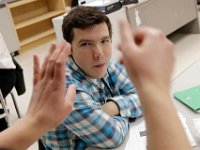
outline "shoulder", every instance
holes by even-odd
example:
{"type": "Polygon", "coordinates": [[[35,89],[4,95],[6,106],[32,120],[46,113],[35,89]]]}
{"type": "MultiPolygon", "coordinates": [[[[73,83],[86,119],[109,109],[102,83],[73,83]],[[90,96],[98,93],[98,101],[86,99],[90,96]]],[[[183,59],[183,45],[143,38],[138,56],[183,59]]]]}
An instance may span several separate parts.
{"type": "Polygon", "coordinates": [[[74,84],[76,87],[77,92],[80,91],[88,91],[88,86],[90,85],[86,79],[85,76],[82,75],[79,71],[75,70],[74,71],[71,67],[67,66],[66,67],[66,87],[69,87],[69,85],[74,84]]]}
{"type": "Polygon", "coordinates": [[[84,92],[87,88],[86,89],[86,84],[82,84],[86,81],[84,79],[80,78],[77,76],[73,74],[71,74],[67,72],[66,75],[66,86],[69,87],[69,85],[74,84],[75,85],[77,90],[79,89],[79,90],[83,91],[84,89],[84,92]]]}

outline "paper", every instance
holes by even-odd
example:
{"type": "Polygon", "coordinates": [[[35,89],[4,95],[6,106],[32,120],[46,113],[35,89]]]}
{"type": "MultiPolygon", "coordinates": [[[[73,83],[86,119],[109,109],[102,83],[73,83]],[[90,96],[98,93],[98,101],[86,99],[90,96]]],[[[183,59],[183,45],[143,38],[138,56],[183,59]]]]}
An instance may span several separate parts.
{"type": "Polygon", "coordinates": [[[186,134],[189,141],[192,147],[197,146],[197,145],[189,129],[187,124],[186,119],[181,113],[178,113],[180,119],[186,134]]]}
{"type": "MultiPolygon", "coordinates": [[[[128,142],[126,143],[125,150],[147,150],[147,141],[146,127],[144,119],[138,119],[140,120],[135,120],[137,121],[133,123],[135,124],[131,126],[129,138],[128,142]]],[[[186,134],[191,145],[192,146],[196,146],[196,142],[195,142],[193,137],[188,127],[186,122],[186,118],[182,116],[179,112],[179,117],[180,119],[186,134]]]]}
{"type": "Polygon", "coordinates": [[[194,126],[196,138],[197,136],[199,140],[200,138],[200,118],[193,118],[194,126]]]}
{"type": "Polygon", "coordinates": [[[144,119],[140,120],[138,120],[135,122],[134,123],[133,127],[132,125],[130,130],[129,139],[127,143],[126,142],[125,150],[146,150],[146,144],[147,146],[146,138],[147,140],[147,135],[143,133],[146,133],[146,128],[144,119]]]}

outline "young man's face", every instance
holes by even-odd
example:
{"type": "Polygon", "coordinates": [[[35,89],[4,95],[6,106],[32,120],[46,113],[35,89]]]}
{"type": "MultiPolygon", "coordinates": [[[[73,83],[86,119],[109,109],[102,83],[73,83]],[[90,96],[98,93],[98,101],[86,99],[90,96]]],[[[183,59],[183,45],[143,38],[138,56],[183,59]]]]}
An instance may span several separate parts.
{"type": "Polygon", "coordinates": [[[85,73],[92,78],[102,78],[105,74],[106,73],[108,64],[111,57],[111,51],[112,53],[111,46],[111,40],[108,29],[106,23],[102,23],[83,30],[76,28],[73,30],[74,34],[74,38],[72,42],[72,55],[75,62],[79,67],[85,73]]]}

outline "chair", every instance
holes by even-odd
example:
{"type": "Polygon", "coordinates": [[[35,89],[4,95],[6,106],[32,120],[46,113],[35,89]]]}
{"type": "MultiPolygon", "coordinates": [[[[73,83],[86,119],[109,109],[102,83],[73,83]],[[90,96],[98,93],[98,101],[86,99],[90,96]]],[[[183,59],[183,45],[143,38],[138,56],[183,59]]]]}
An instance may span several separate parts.
{"type": "Polygon", "coordinates": [[[16,90],[18,95],[20,95],[24,93],[26,89],[25,88],[24,78],[23,74],[23,70],[19,63],[11,56],[10,58],[9,54],[10,56],[8,49],[2,36],[0,32],[0,44],[4,47],[0,47],[4,50],[0,50],[1,52],[1,59],[0,78],[0,90],[1,96],[0,98],[3,110],[1,109],[2,112],[0,113],[3,113],[2,117],[8,113],[7,111],[5,98],[6,98],[7,95],[10,94],[14,104],[18,117],[20,118],[21,116],[16,102],[14,94],[12,92],[13,87],[15,87],[16,90]],[[16,68],[14,66],[15,64],[16,68]],[[5,60],[4,58],[5,56],[5,60]]]}
{"type": "Polygon", "coordinates": [[[16,112],[18,116],[18,118],[21,118],[21,115],[17,104],[16,100],[12,91],[11,90],[10,94],[14,104],[16,112]]]}
{"type": "MultiPolygon", "coordinates": [[[[0,102],[4,111],[4,113],[0,115],[0,119],[6,117],[8,117],[8,109],[7,108],[5,99],[4,99],[0,88],[0,102]]],[[[13,95],[12,91],[8,94],[10,94],[14,104],[15,108],[18,118],[21,118],[21,116],[16,100],[14,94],[13,95]]]]}
{"type": "Polygon", "coordinates": [[[7,110],[5,101],[2,94],[1,89],[0,90],[0,102],[4,111],[4,113],[2,114],[0,114],[0,119],[5,118],[6,118],[6,121],[8,116],[8,111],[7,110]]]}

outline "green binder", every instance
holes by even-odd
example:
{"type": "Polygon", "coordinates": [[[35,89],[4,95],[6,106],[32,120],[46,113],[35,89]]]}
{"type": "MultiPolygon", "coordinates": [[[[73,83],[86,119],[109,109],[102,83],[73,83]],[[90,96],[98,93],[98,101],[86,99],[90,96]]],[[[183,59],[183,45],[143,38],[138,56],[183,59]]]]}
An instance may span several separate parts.
{"type": "Polygon", "coordinates": [[[190,108],[196,112],[200,113],[200,85],[196,86],[182,91],[176,92],[172,95],[175,97],[175,98],[190,108]]]}

